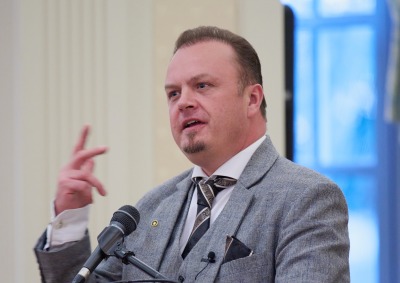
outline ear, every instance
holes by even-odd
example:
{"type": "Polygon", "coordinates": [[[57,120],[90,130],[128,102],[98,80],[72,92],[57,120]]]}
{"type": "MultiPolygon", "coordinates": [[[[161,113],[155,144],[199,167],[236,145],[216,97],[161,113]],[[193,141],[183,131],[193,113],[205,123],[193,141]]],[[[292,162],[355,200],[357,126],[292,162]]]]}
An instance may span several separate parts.
{"type": "Polygon", "coordinates": [[[247,92],[249,97],[248,102],[248,117],[250,117],[260,113],[260,106],[264,97],[263,87],[259,84],[255,84],[247,87],[247,92]]]}

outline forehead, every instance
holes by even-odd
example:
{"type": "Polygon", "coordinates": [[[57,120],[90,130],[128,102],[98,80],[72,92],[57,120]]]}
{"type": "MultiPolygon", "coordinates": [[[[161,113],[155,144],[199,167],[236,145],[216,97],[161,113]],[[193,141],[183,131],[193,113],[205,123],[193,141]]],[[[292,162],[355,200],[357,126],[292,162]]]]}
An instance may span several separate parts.
{"type": "Polygon", "coordinates": [[[236,76],[238,72],[238,66],[235,53],[232,47],[225,43],[217,41],[204,41],[206,42],[201,42],[191,45],[182,47],[176,51],[172,58],[168,67],[166,81],[181,79],[184,77],[192,77],[197,76],[200,74],[208,74],[218,76],[226,76],[230,74],[236,76]]]}

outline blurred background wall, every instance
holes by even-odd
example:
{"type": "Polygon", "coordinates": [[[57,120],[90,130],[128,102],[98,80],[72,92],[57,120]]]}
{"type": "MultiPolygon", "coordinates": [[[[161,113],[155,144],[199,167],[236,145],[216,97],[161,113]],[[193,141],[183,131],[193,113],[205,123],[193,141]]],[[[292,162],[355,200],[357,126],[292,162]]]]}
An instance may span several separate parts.
{"type": "Polygon", "coordinates": [[[53,198],[59,169],[68,159],[74,143],[83,124],[92,124],[89,146],[106,144],[111,148],[107,154],[96,159],[96,174],[109,191],[106,198],[95,197],[90,216],[90,231],[95,246],[95,237],[108,223],[113,211],[124,204],[133,204],[149,189],[191,165],[180,152],[171,138],[163,85],[166,68],[171,56],[174,40],[185,29],[202,25],[215,25],[232,30],[244,36],[254,45],[262,61],[266,97],[268,104],[268,130],[278,150],[284,154],[283,9],[277,0],[218,0],[189,1],[167,0],[0,0],[0,196],[1,240],[0,274],[2,282],[40,282],[39,273],[32,249],[38,237],[44,230],[50,218],[50,204],[53,198]]]}
{"type": "Polygon", "coordinates": [[[400,205],[400,16],[400,0],[281,0],[291,7],[295,16],[294,57],[294,74],[293,157],[294,161],[322,173],[332,179],[341,187],[349,206],[350,264],[351,281],[358,283],[385,283],[400,282],[400,205]]]}

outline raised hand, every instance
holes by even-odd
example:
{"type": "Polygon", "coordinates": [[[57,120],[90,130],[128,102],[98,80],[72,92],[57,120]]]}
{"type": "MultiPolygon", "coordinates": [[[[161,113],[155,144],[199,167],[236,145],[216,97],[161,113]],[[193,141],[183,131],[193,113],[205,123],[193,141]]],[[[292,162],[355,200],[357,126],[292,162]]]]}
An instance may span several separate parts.
{"type": "Polygon", "coordinates": [[[80,136],[75,146],[70,160],[60,171],[58,179],[58,185],[55,202],[55,209],[56,215],[67,209],[81,208],[93,202],[92,190],[94,186],[100,195],[105,196],[106,192],[101,182],[93,175],[94,163],[93,157],[103,154],[107,151],[107,147],[103,146],[86,149],[85,148],[86,141],[88,136],[90,127],[86,125],[83,128],[80,136]]]}

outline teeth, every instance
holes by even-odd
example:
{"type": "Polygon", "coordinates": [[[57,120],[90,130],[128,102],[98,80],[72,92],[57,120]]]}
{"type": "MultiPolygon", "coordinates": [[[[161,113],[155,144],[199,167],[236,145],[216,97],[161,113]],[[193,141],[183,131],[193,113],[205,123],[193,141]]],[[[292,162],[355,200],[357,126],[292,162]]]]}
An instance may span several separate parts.
{"type": "Polygon", "coordinates": [[[191,121],[186,124],[187,127],[198,122],[197,120],[193,120],[195,121],[191,121]]]}

